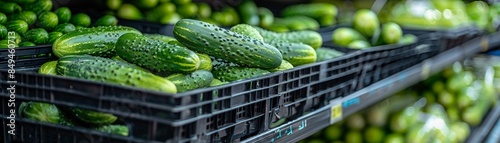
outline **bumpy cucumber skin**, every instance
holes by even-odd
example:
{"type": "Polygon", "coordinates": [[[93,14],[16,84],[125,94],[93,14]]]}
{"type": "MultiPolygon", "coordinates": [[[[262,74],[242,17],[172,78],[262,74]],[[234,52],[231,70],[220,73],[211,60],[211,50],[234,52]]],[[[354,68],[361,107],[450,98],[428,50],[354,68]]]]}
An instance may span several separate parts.
{"type": "Polygon", "coordinates": [[[23,118],[26,118],[38,121],[51,123],[55,123],[55,124],[59,123],[61,111],[53,104],[46,103],[42,102],[29,102],[23,106],[21,113],[23,118]]]}
{"type": "Polygon", "coordinates": [[[105,126],[101,126],[97,128],[95,128],[95,130],[103,132],[115,134],[124,136],[128,136],[129,134],[129,130],[127,126],[123,125],[103,125],[105,126]]]}
{"type": "Polygon", "coordinates": [[[134,64],[132,64],[123,59],[117,55],[115,56],[114,56],[110,59],[114,60],[126,63],[131,65],[131,66],[136,68],[142,71],[149,72],[150,72],[150,71],[134,64]]]}
{"type": "Polygon", "coordinates": [[[42,65],[39,69],[38,72],[40,74],[57,75],[56,69],[57,67],[57,61],[50,61],[48,62],[47,62],[43,64],[42,65]]]}
{"type": "Polygon", "coordinates": [[[214,78],[210,84],[211,87],[216,86],[218,86],[223,85],[228,83],[229,82],[224,82],[218,79],[216,79],[214,78]]]}
{"type": "Polygon", "coordinates": [[[51,0],[38,0],[33,3],[30,3],[25,5],[23,10],[32,11],[36,13],[38,15],[44,12],[47,12],[51,10],[53,6],[53,4],[51,0]]]}
{"type": "Polygon", "coordinates": [[[115,44],[119,37],[125,33],[129,33],[142,34],[141,32],[133,28],[122,26],[99,26],[99,27],[79,29],[76,30],[63,35],[56,39],[56,40],[53,44],[53,52],[57,57],[61,57],[67,55],[85,55],[85,54],[104,57],[109,57],[114,56],[115,52],[114,51],[115,44]]]}
{"type": "Polygon", "coordinates": [[[262,41],[264,41],[263,37],[260,34],[253,26],[246,24],[239,24],[234,26],[230,29],[230,30],[236,33],[244,35],[249,37],[252,38],[262,41]]]}
{"type": "Polygon", "coordinates": [[[152,39],[159,40],[165,42],[175,41],[177,40],[173,37],[168,36],[159,34],[142,34],[145,36],[152,39]]]}
{"type": "Polygon", "coordinates": [[[183,19],[178,21],[174,27],[174,35],[177,40],[190,49],[205,54],[239,64],[243,66],[253,67],[257,68],[270,69],[278,67],[283,59],[281,54],[275,47],[263,42],[222,28],[205,22],[189,19],[183,19]]]}
{"type": "Polygon", "coordinates": [[[195,71],[200,65],[200,60],[196,53],[186,48],[175,45],[168,44],[162,41],[158,40],[154,40],[141,35],[132,33],[128,33],[121,36],[116,43],[116,52],[120,57],[129,62],[145,68],[153,72],[164,73],[187,73],[195,71]]]}
{"type": "Polygon", "coordinates": [[[204,70],[211,71],[213,67],[212,65],[212,61],[209,55],[200,53],[196,53],[200,59],[200,65],[198,69],[200,70],[204,70]]]}
{"type": "Polygon", "coordinates": [[[128,64],[110,59],[86,55],[70,55],[59,58],[57,67],[57,71],[58,75],[73,77],[97,81],[112,83],[122,85],[127,85],[147,89],[166,92],[169,93],[176,93],[177,91],[176,86],[172,82],[168,80],[150,73],[139,70],[132,66],[128,64]]]}
{"type": "Polygon", "coordinates": [[[214,60],[214,67],[212,71],[214,78],[218,79],[224,82],[231,82],[240,80],[244,80],[250,78],[256,77],[264,75],[271,73],[270,72],[266,70],[258,68],[252,68],[241,66],[237,64],[226,61],[225,60],[217,59],[218,60],[214,60]]]}
{"type": "Polygon", "coordinates": [[[49,39],[49,35],[45,29],[40,28],[36,28],[28,31],[24,34],[25,36],[24,38],[28,41],[33,42],[33,43],[38,45],[45,44],[47,43],[49,39]]]}
{"type": "Polygon", "coordinates": [[[273,40],[268,43],[274,46],[280,51],[283,56],[283,59],[287,61],[293,65],[294,66],[298,66],[316,62],[317,58],[316,52],[315,49],[308,45],[300,43],[292,43],[284,41],[278,40],[273,40]]]}
{"type": "Polygon", "coordinates": [[[198,70],[188,74],[174,74],[167,77],[165,78],[171,81],[176,85],[178,92],[183,92],[196,89],[205,87],[209,87],[214,78],[212,73],[210,71],[204,70],[198,70]]]}
{"type": "Polygon", "coordinates": [[[89,110],[74,108],[71,109],[71,110],[75,117],[80,120],[86,123],[93,124],[110,124],[114,122],[118,119],[117,116],[107,113],[103,113],[89,110]]]}
{"type": "Polygon", "coordinates": [[[279,33],[263,29],[258,27],[254,27],[260,34],[264,39],[265,43],[274,40],[281,40],[293,43],[301,43],[306,44],[310,46],[315,49],[321,47],[323,42],[322,36],[317,32],[315,31],[306,30],[300,31],[296,31],[283,33],[279,33]]]}

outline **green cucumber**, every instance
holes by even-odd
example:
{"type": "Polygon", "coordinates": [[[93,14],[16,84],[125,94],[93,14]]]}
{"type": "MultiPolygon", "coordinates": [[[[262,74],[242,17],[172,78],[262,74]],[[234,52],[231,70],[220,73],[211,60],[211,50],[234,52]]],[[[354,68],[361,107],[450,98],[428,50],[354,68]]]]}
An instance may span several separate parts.
{"type": "Polygon", "coordinates": [[[57,38],[61,37],[63,34],[64,33],[60,32],[54,31],[56,32],[50,32],[49,35],[48,43],[51,44],[55,42],[57,38]]]}
{"type": "Polygon", "coordinates": [[[274,24],[281,25],[282,25],[293,31],[297,31],[306,30],[308,29],[308,26],[304,23],[300,21],[295,20],[291,20],[287,18],[276,18],[274,24]]]}
{"type": "MultiPolygon", "coordinates": [[[[19,43],[23,42],[23,38],[20,36],[22,35],[16,32],[13,32],[13,37],[15,37],[13,40],[14,42],[15,40],[15,44],[21,44],[19,43]]],[[[8,40],[12,40],[13,39],[10,39],[8,40]]],[[[10,34],[9,32],[8,34],[10,34]]]]}
{"type": "Polygon", "coordinates": [[[355,49],[365,49],[371,47],[370,43],[367,42],[363,40],[358,40],[354,41],[347,45],[348,48],[355,49]]]}
{"type": "Polygon", "coordinates": [[[76,28],[73,24],[69,23],[62,23],[64,24],[59,24],[59,25],[55,27],[53,31],[59,32],[63,32],[61,33],[65,34],[76,30],[76,28]]]}
{"type": "Polygon", "coordinates": [[[6,23],[8,19],[6,15],[5,14],[0,12],[0,24],[5,24],[6,23]]]}
{"type": "Polygon", "coordinates": [[[0,12],[4,13],[5,14],[9,14],[18,13],[22,11],[21,5],[20,7],[18,4],[10,2],[0,2],[0,12]]]}
{"type": "Polygon", "coordinates": [[[162,3],[156,7],[150,10],[146,13],[146,17],[145,17],[147,21],[154,22],[159,22],[162,17],[164,17],[164,15],[171,14],[176,12],[176,6],[173,4],[169,2],[165,2],[167,3],[162,3]]]}
{"type": "Polygon", "coordinates": [[[84,109],[74,108],[69,109],[74,116],[75,118],[79,120],[89,124],[110,124],[114,122],[118,119],[118,117],[113,115],[114,114],[105,113],[94,111],[84,109]]]}
{"type": "Polygon", "coordinates": [[[118,20],[115,16],[109,15],[105,15],[100,18],[94,23],[94,27],[97,26],[116,26],[118,22],[118,20]]]}
{"type": "Polygon", "coordinates": [[[292,64],[285,60],[283,60],[281,65],[279,67],[272,69],[268,70],[271,72],[275,72],[282,71],[294,68],[294,66],[292,64]]]}
{"type": "Polygon", "coordinates": [[[131,20],[141,20],[143,17],[141,12],[138,8],[131,4],[125,3],[120,6],[120,7],[117,11],[117,16],[124,19],[131,20]]]}
{"type": "Polygon", "coordinates": [[[200,60],[198,56],[192,51],[188,49],[176,45],[172,45],[159,40],[154,40],[138,34],[132,33],[124,34],[117,40],[116,45],[116,53],[122,58],[129,62],[145,68],[153,72],[164,73],[181,73],[192,72],[199,68],[200,64],[200,60]]]}
{"type": "Polygon", "coordinates": [[[8,30],[11,31],[15,32],[19,34],[23,34],[28,31],[29,27],[29,26],[25,21],[21,20],[14,20],[7,22],[6,25],[5,25],[8,30]]]}
{"type": "Polygon", "coordinates": [[[205,3],[198,3],[198,13],[197,17],[202,18],[209,18],[212,12],[212,10],[210,6],[211,5],[209,5],[205,3]]]}
{"type": "Polygon", "coordinates": [[[174,24],[181,19],[181,16],[179,14],[175,13],[170,13],[163,15],[160,19],[159,23],[162,24],[174,24]]]}
{"type": "Polygon", "coordinates": [[[267,27],[271,26],[274,22],[274,13],[273,15],[272,11],[267,8],[263,7],[259,7],[258,9],[259,21],[260,23],[258,24],[262,27],[267,27]]]}
{"type": "Polygon", "coordinates": [[[323,61],[331,59],[344,55],[346,53],[343,53],[339,51],[332,49],[324,47],[323,47],[316,49],[317,61],[318,62],[323,61]]]}
{"type": "Polygon", "coordinates": [[[118,39],[122,35],[126,33],[131,33],[142,34],[137,30],[131,27],[119,26],[100,26],[91,28],[79,29],[63,35],[58,38],[53,44],[53,52],[57,57],[61,57],[67,55],[81,55],[86,54],[90,55],[106,57],[110,57],[114,55],[115,44],[118,39]]]}
{"type": "Polygon", "coordinates": [[[36,13],[38,15],[44,12],[48,12],[52,9],[53,5],[52,1],[50,0],[38,0],[35,2],[24,5],[23,10],[28,11],[32,11],[36,13]]]}
{"type": "Polygon", "coordinates": [[[54,13],[56,14],[58,18],[58,22],[61,23],[68,23],[70,21],[72,14],[71,10],[67,7],[59,7],[54,13]]]}
{"type": "Polygon", "coordinates": [[[343,27],[342,27],[333,31],[332,36],[332,42],[337,45],[345,47],[349,45],[351,42],[359,40],[366,40],[359,32],[351,28],[343,27]]]}
{"type": "Polygon", "coordinates": [[[58,61],[57,67],[57,71],[58,75],[80,78],[90,80],[105,82],[115,84],[133,86],[140,88],[161,91],[169,93],[176,93],[177,91],[176,86],[172,82],[168,80],[150,73],[142,71],[128,64],[110,59],[86,55],[67,55],[69,56],[60,57],[58,61]]]}
{"type": "Polygon", "coordinates": [[[306,27],[306,29],[311,30],[318,30],[320,28],[320,24],[316,20],[306,16],[293,16],[289,17],[286,17],[287,20],[292,21],[297,21],[303,23],[306,27]]]}
{"type": "Polygon", "coordinates": [[[121,6],[122,2],[122,0],[106,0],[106,4],[108,8],[112,10],[116,10],[121,6]]]}
{"type": "Polygon", "coordinates": [[[268,42],[276,39],[294,43],[303,43],[308,45],[315,49],[321,47],[323,42],[322,36],[317,32],[315,31],[306,30],[302,31],[298,31],[283,33],[278,33],[271,31],[266,30],[258,27],[253,27],[257,30],[258,30],[262,37],[264,38],[265,42],[268,42]]]}
{"type": "Polygon", "coordinates": [[[279,51],[274,47],[261,41],[233,32],[205,22],[189,19],[181,19],[174,27],[174,35],[177,40],[190,49],[198,52],[207,54],[211,56],[239,64],[243,66],[253,67],[257,68],[270,69],[278,67],[283,59],[279,51]]]}
{"type": "Polygon", "coordinates": [[[241,19],[243,23],[256,26],[257,25],[259,25],[259,21],[258,8],[254,1],[252,0],[245,0],[238,6],[238,10],[241,17],[241,19]]]}
{"type": "Polygon", "coordinates": [[[383,23],[381,35],[382,39],[385,44],[393,44],[398,43],[403,35],[403,32],[401,27],[397,24],[393,22],[389,22],[384,24],[383,23]]]}
{"type": "Polygon", "coordinates": [[[274,32],[281,33],[289,32],[291,30],[287,28],[287,26],[274,23],[270,25],[271,26],[266,27],[266,29],[274,32]]]}
{"type": "Polygon", "coordinates": [[[5,28],[5,26],[0,24],[0,40],[7,39],[8,35],[8,30],[6,26],[5,28]]]}
{"type": "Polygon", "coordinates": [[[126,63],[127,64],[129,64],[133,67],[138,69],[142,71],[149,72],[150,72],[150,71],[134,64],[132,64],[123,59],[117,55],[115,56],[114,56],[110,59],[114,60],[126,63]]]}
{"type": "Polygon", "coordinates": [[[184,18],[192,18],[196,16],[198,12],[198,5],[194,3],[190,3],[183,5],[179,5],[179,6],[176,10],[178,14],[184,18]]]}
{"type": "Polygon", "coordinates": [[[301,4],[291,5],[284,8],[281,12],[282,16],[286,17],[293,16],[301,15],[306,16],[313,18],[318,19],[325,15],[329,15],[336,16],[338,12],[337,8],[335,5],[327,3],[310,3],[308,4],[301,4]]]}
{"type": "Polygon", "coordinates": [[[212,61],[209,55],[200,53],[196,53],[200,60],[200,67],[199,65],[198,70],[204,70],[211,71],[212,69],[212,61]]]}
{"type": "Polygon", "coordinates": [[[12,42],[8,40],[0,40],[0,49],[5,49],[9,48],[10,45],[11,47],[14,46],[14,48],[19,46],[17,44],[12,42]]]}
{"type": "Polygon", "coordinates": [[[214,78],[210,84],[211,87],[216,86],[218,86],[223,85],[229,83],[227,82],[222,82],[221,80],[217,79],[214,78]]]}
{"type": "Polygon", "coordinates": [[[218,79],[224,82],[230,82],[248,79],[251,78],[258,77],[264,75],[271,73],[270,72],[266,70],[258,68],[253,68],[241,66],[221,59],[216,59],[218,60],[214,60],[214,63],[212,71],[214,78],[218,79]]]}
{"type": "Polygon", "coordinates": [[[25,42],[21,42],[19,45],[19,47],[26,47],[35,46],[37,45],[33,43],[28,41],[23,41],[25,42]]]}
{"type": "Polygon", "coordinates": [[[158,3],[158,0],[134,0],[130,1],[130,2],[139,8],[143,9],[147,9],[155,7],[158,3]]]}
{"type": "Polygon", "coordinates": [[[167,43],[171,41],[175,41],[177,40],[173,37],[168,36],[159,34],[150,34],[144,33],[143,35],[151,39],[159,40],[167,43]]]}
{"type": "Polygon", "coordinates": [[[21,20],[25,21],[28,25],[31,25],[35,23],[37,19],[37,15],[34,12],[30,11],[22,11],[22,12],[15,14],[9,17],[11,21],[12,20],[21,20]]]}
{"type": "Polygon", "coordinates": [[[105,126],[101,126],[97,128],[94,128],[95,130],[107,133],[115,134],[123,136],[128,136],[129,134],[129,128],[127,126],[123,125],[103,125],[105,126]]]}
{"type": "Polygon", "coordinates": [[[250,25],[246,24],[238,24],[234,26],[230,29],[233,32],[247,36],[251,38],[258,39],[256,40],[264,41],[263,37],[260,34],[257,30],[250,25]]]}
{"type": "Polygon", "coordinates": [[[32,29],[25,33],[24,36],[25,39],[38,45],[45,44],[47,43],[49,39],[49,35],[45,29],[39,28],[35,28],[37,29],[32,29]]]}
{"type": "Polygon", "coordinates": [[[22,112],[21,113],[23,118],[26,118],[42,122],[53,123],[58,124],[60,119],[61,111],[53,104],[46,103],[40,102],[28,102],[23,108],[22,112]]]}
{"type": "Polygon", "coordinates": [[[165,78],[173,82],[176,86],[179,93],[200,88],[209,87],[214,77],[213,76],[211,72],[204,70],[198,70],[188,74],[174,74],[167,77],[165,78]]]}
{"type": "Polygon", "coordinates": [[[284,41],[278,40],[273,40],[268,42],[269,44],[274,46],[280,51],[283,56],[283,59],[287,61],[293,65],[294,66],[298,66],[316,62],[317,58],[316,52],[315,49],[308,45],[300,43],[292,43],[284,41]]]}
{"type": "Polygon", "coordinates": [[[74,24],[76,26],[89,27],[91,24],[91,20],[90,16],[86,15],[88,14],[82,13],[78,13],[74,15],[73,15],[70,20],[70,23],[74,24]]]}
{"type": "Polygon", "coordinates": [[[59,22],[58,23],[58,18],[56,14],[52,12],[44,12],[40,14],[37,19],[37,22],[35,23],[36,27],[43,28],[46,30],[50,31],[57,26],[59,22]]]}
{"type": "Polygon", "coordinates": [[[353,27],[358,31],[364,36],[370,38],[376,34],[380,29],[380,24],[379,20],[377,16],[373,11],[366,9],[362,9],[357,11],[356,11],[355,15],[354,13],[353,27]]]}
{"type": "Polygon", "coordinates": [[[47,62],[43,64],[42,65],[39,69],[38,72],[40,74],[57,75],[56,69],[57,67],[57,61],[50,61],[48,62],[47,62]]]}

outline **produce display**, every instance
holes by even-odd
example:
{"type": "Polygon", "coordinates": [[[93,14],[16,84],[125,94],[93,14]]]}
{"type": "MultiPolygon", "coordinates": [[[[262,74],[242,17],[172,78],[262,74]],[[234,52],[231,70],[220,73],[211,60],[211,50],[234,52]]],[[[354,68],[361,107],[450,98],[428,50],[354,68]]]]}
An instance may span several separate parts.
{"type": "Polygon", "coordinates": [[[118,21],[114,16],[102,16],[91,26],[91,19],[86,13],[72,13],[70,9],[66,7],[53,8],[53,2],[50,0],[24,1],[16,1],[12,0],[10,1],[4,1],[0,2],[0,48],[8,48],[9,44],[13,45],[16,47],[25,47],[50,44],[54,43],[57,38],[63,34],[83,28],[87,27],[116,25],[118,21]],[[15,39],[11,37],[15,35],[15,39]]]}
{"type": "Polygon", "coordinates": [[[314,143],[339,142],[353,143],[358,142],[383,142],[387,143],[420,142],[429,142],[433,141],[454,143],[455,142],[465,142],[474,127],[478,126],[491,108],[497,105],[499,100],[499,87],[495,79],[499,77],[497,64],[479,63],[483,61],[475,61],[473,66],[458,62],[452,66],[424,81],[397,94],[392,96],[385,100],[369,107],[365,110],[347,117],[340,122],[330,126],[301,142],[314,143]]]}

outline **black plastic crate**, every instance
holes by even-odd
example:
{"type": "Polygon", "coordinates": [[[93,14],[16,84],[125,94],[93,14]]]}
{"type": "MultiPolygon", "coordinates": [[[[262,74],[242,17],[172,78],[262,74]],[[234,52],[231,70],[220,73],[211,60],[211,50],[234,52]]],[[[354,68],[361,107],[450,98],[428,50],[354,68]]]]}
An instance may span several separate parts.
{"type": "Polygon", "coordinates": [[[391,46],[381,47],[363,50],[363,55],[365,58],[363,65],[362,73],[358,79],[360,80],[358,84],[357,89],[361,89],[374,83],[397,73],[403,70],[413,66],[442,52],[446,49],[439,44],[439,40],[441,40],[441,34],[437,33],[432,33],[428,34],[420,35],[418,42],[412,44],[400,46],[391,46]]]}
{"type": "Polygon", "coordinates": [[[433,33],[437,33],[441,35],[441,40],[437,42],[445,49],[445,50],[453,48],[462,44],[477,37],[481,36],[484,33],[476,27],[472,26],[462,26],[457,28],[445,29],[434,30],[430,29],[423,29],[404,27],[403,28],[404,33],[406,33],[413,34],[418,36],[433,33]]]}
{"type": "Polygon", "coordinates": [[[11,54],[8,49],[0,49],[0,69],[8,69],[10,64],[15,66],[15,69],[21,70],[25,70],[38,69],[39,66],[46,62],[57,59],[54,54],[53,56],[52,49],[52,45],[38,45],[40,46],[27,47],[23,47],[15,48],[14,57],[8,55],[12,55],[11,54]],[[14,63],[9,63],[9,59],[11,59],[11,57],[14,63]]]}

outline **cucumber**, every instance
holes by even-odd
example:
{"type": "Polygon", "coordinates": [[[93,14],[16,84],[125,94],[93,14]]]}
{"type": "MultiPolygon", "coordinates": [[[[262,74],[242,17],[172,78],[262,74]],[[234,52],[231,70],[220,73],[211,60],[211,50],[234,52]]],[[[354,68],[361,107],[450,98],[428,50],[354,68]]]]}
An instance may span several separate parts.
{"type": "Polygon", "coordinates": [[[0,24],[0,40],[7,39],[8,35],[8,30],[6,26],[5,28],[5,26],[0,24]]]}
{"type": "Polygon", "coordinates": [[[171,41],[175,41],[177,40],[173,37],[168,36],[159,34],[150,34],[144,33],[143,35],[147,37],[148,38],[162,41],[167,43],[171,41]]]}
{"type": "Polygon", "coordinates": [[[181,19],[181,16],[179,14],[175,13],[170,13],[163,15],[160,20],[159,23],[162,24],[174,24],[181,19]]]}
{"type": "Polygon", "coordinates": [[[14,20],[7,22],[5,26],[6,26],[6,28],[10,31],[16,32],[18,34],[23,34],[28,31],[29,27],[29,26],[25,21],[21,20],[14,20]]]}
{"type": "Polygon", "coordinates": [[[123,59],[117,55],[115,56],[114,56],[110,59],[114,60],[126,63],[127,64],[129,64],[133,67],[142,71],[149,72],[150,74],[150,71],[134,64],[132,64],[123,59]]]}
{"type": "Polygon", "coordinates": [[[316,20],[306,16],[293,16],[289,17],[286,17],[287,20],[292,21],[297,21],[303,23],[306,27],[306,29],[311,30],[318,30],[320,28],[320,24],[316,20]]]}
{"type": "Polygon", "coordinates": [[[8,19],[6,15],[4,13],[0,12],[0,25],[3,24],[5,24],[6,23],[8,19]]]}
{"type": "Polygon", "coordinates": [[[281,65],[279,67],[272,69],[268,70],[271,72],[285,71],[284,70],[295,68],[294,67],[292,64],[285,60],[283,60],[281,65]]]}
{"type": "Polygon", "coordinates": [[[82,55],[86,54],[90,55],[106,57],[110,57],[114,55],[114,48],[116,42],[120,36],[126,33],[133,33],[140,34],[142,33],[133,28],[122,26],[100,26],[98,27],[79,29],[74,31],[63,35],[56,40],[53,44],[53,52],[57,57],[61,57],[67,55],[82,55]]]}
{"type": "Polygon", "coordinates": [[[105,15],[100,18],[94,23],[94,27],[97,26],[116,26],[118,22],[118,20],[115,16],[109,15],[105,15]]]}
{"type": "Polygon", "coordinates": [[[209,55],[200,53],[196,53],[197,57],[198,56],[200,60],[200,67],[199,65],[198,70],[204,70],[211,71],[212,69],[212,61],[209,55]]]}
{"type": "Polygon", "coordinates": [[[20,7],[18,4],[10,2],[0,2],[0,12],[4,13],[5,14],[9,14],[18,13],[22,11],[21,5],[20,7]]]}
{"type": "Polygon", "coordinates": [[[375,33],[379,31],[380,29],[380,24],[379,20],[377,16],[373,11],[366,9],[362,9],[357,11],[356,11],[355,15],[354,13],[353,27],[358,31],[364,36],[370,38],[375,35],[375,33]]]}
{"type": "Polygon", "coordinates": [[[38,15],[42,14],[40,13],[48,12],[52,9],[53,5],[52,1],[50,0],[37,0],[36,2],[30,3],[25,5],[23,10],[28,11],[32,11],[36,13],[38,15]]]}
{"type": "Polygon", "coordinates": [[[129,1],[133,4],[139,8],[143,9],[147,9],[155,7],[158,3],[158,0],[132,0],[134,1],[129,1]]]}
{"type": "Polygon", "coordinates": [[[181,5],[176,9],[178,14],[184,18],[192,18],[196,16],[198,12],[198,5],[194,3],[190,3],[182,5],[181,5]]]}
{"type": "Polygon", "coordinates": [[[212,10],[210,6],[211,5],[209,5],[205,3],[198,3],[198,13],[197,17],[200,18],[209,18],[212,12],[212,10]]]}
{"type": "Polygon", "coordinates": [[[58,18],[58,22],[61,23],[68,23],[70,21],[71,17],[72,14],[70,9],[67,7],[61,7],[59,8],[54,12],[57,16],[58,18]]]}
{"type": "Polygon", "coordinates": [[[245,0],[238,6],[238,10],[240,14],[242,22],[246,24],[252,25],[256,26],[259,25],[259,18],[257,5],[255,4],[253,0],[245,0]]]}
{"type": "Polygon", "coordinates": [[[385,44],[394,44],[399,42],[403,34],[402,28],[397,24],[393,22],[389,22],[384,24],[383,23],[381,35],[382,39],[385,44]]]}
{"type": "Polygon", "coordinates": [[[198,70],[188,74],[174,74],[167,77],[165,78],[173,82],[176,86],[179,93],[205,87],[209,87],[214,77],[213,76],[211,72],[204,70],[198,70]]]}
{"type": "Polygon", "coordinates": [[[174,35],[177,40],[190,49],[202,53],[207,54],[211,56],[229,61],[244,66],[267,69],[270,69],[278,67],[283,59],[279,51],[274,47],[261,41],[233,32],[205,22],[189,19],[181,19],[174,27],[174,35]]]}
{"type": "Polygon", "coordinates": [[[71,32],[76,30],[75,26],[73,24],[69,23],[62,23],[64,24],[59,24],[59,25],[55,27],[53,31],[58,32],[62,32],[64,34],[71,32]]]}
{"type": "Polygon", "coordinates": [[[221,80],[217,79],[214,78],[210,84],[211,87],[216,86],[218,86],[223,85],[229,83],[227,82],[222,82],[221,80]]]}
{"type": "Polygon", "coordinates": [[[275,46],[280,52],[283,55],[283,59],[287,61],[293,65],[294,66],[298,66],[316,62],[317,58],[316,52],[315,49],[308,45],[300,43],[292,43],[284,41],[278,40],[273,40],[268,42],[271,45],[275,46]]]}
{"type": "Polygon", "coordinates": [[[415,43],[417,40],[418,39],[417,36],[416,36],[412,34],[404,34],[399,41],[399,43],[404,44],[408,44],[415,43]]]}
{"type": "Polygon", "coordinates": [[[332,42],[337,45],[345,47],[347,46],[354,41],[361,40],[366,40],[359,32],[351,28],[343,27],[336,29],[332,34],[332,42]]]}
{"type": "Polygon", "coordinates": [[[276,39],[294,43],[303,43],[308,45],[315,49],[321,47],[323,41],[322,37],[318,32],[314,31],[306,30],[302,31],[298,31],[283,33],[278,33],[271,31],[266,30],[258,27],[254,27],[261,35],[264,39],[265,43],[276,39]]]}
{"type": "Polygon", "coordinates": [[[185,73],[192,72],[199,68],[200,64],[200,60],[198,56],[192,51],[188,49],[184,48],[180,46],[168,44],[162,41],[158,40],[154,40],[141,35],[139,34],[132,33],[128,34],[124,34],[117,40],[116,45],[116,51],[119,56],[129,62],[145,68],[153,72],[164,73],[185,73]]]}
{"type": "MultiPolygon", "coordinates": [[[[15,41],[15,44],[21,44],[19,43],[23,42],[23,40],[21,36],[22,35],[16,32],[14,32],[13,37],[14,37],[13,41],[15,41]]],[[[11,39],[10,39],[8,40],[13,40],[11,39]]],[[[10,34],[9,32],[8,34],[10,34]]]]}
{"type": "Polygon", "coordinates": [[[258,68],[254,68],[244,67],[227,61],[220,59],[216,59],[218,60],[214,60],[214,63],[212,73],[214,77],[215,78],[220,80],[224,82],[230,82],[252,78],[264,75],[271,73],[270,72],[266,70],[258,68]]]}
{"type": "Polygon", "coordinates": [[[345,54],[341,52],[336,50],[324,47],[323,47],[316,49],[317,61],[318,62],[327,60],[332,59],[343,55],[345,54]]]}
{"type": "Polygon", "coordinates": [[[370,43],[367,42],[362,40],[357,40],[352,42],[346,47],[353,49],[365,49],[371,47],[370,43]]]}
{"type": "Polygon", "coordinates": [[[177,91],[176,87],[172,82],[168,80],[150,73],[139,70],[129,64],[128,64],[110,59],[86,55],[67,55],[69,56],[60,57],[58,61],[57,67],[57,71],[58,75],[80,78],[90,80],[105,82],[115,84],[133,86],[145,89],[167,92],[168,93],[176,93],[177,91]]]}
{"type": "Polygon", "coordinates": [[[57,75],[56,69],[57,65],[57,61],[51,61],[47,62],[43,64],[42,65],[39,69],[38,72],[40,74],[57,75]]]}
{"type": "Polygon", "coordinates": [[[58,122],[59,124],[60,116],[61,112],[60,111],[55,105],[47,103],[39,102],[28,102],[23,108],[22,112],[20,113],[24,119],[25,118],[26,118],[42,122],[53,123],[57,124],[58,122]]]}
{"type": "Polygon", "coordinates": [[[14,14],[8,18],[10,18],[10,20],[21,20],[25,21],[28,25],[31,25],[35,23],[37,19],[37,15],[34,12],[30,11],[22,11],[22,12],[15,14],[14,14]]]}
{"type": "Polygon", "coordinates": [[[263,37],[260,34],[256,29],[251,26],[247,24],[238,24],[234,26],[230,29],[233,32],[247,36],[251,38],[252,38],[256,39],[260,41],[264,41],[263,37]]]}
{"type": "Polygon", "coordinates": [[[28,41],[23,41],[25,42],[21,42],[19,45],[19,47],[26,47],[35,46],[37,45],[33,43],[28,41]]]}
{"type": "Polygon", "coordinates": [[[260,23],[258,24],[262,27],[267,27],[271,26],[274,22],[274,13],[273,15],[272,11],[267,8],[263,7],[259,7],[258,9],[259,21],[260,23]]]}
{"type": "Polygon", "coordinates": [[[147,21],[155,22],[159,22],[162,17],[167,14],[171,14],[176,12],[176,8],[174,4],[167,2],[166,3],[162,3],[156,7],[152,9],[146,13],[146,17],[145,17],[147,21]]]}
{"type": "Polygon", "coordinates": [[[281,25],[285,26],[292,31],[298,31],[307,30],[308,28],[306,24],[300,21],[292,20],[291,20],[287,18],[277,18],[276,17],[274,25],[275,24],[281,25]]]}
{"type": "Polygon", "coordinates": [[[326,3],[311,3],[309,4],[301,4],[291,5],[284,8],[281,12],[282,16],[286,17],[293,16],[301,15],[306,16],[313,18],[318,19],[325,15],[329,15],[336,16],[338,12],[337,8],[335,5],[326,3]]]}
{"type": "Polygon", "coordinates": [[[1,40],[0,43],[0,49],[6,48],[4,49],[9,48],[13,46],[15,47],[13,48],[18,47],[17,43],[14,42],[9,40],[1,40]]]}
{"type": "Polygon", "coordinates": [[[113,10],[117,10],[121,5],[122,4],[122,0],[106,0],[106,5],[109,9],[113,10]]]}
{"type": "Polygon", "coordinates": [[[83,13],[78,13],[74,15],[73,15],[70,20],[70,23],[74,24],[76,26],[89,27],[91,23],[91,19],[87,14],[83,13]]]}
{"type": "Polygon", "coordinates": [[[57,26],[59,22],[58,23],[58,18],[56,14],[52,12],[44,12],[40,14],[37,19],[37,22],[35,23],[36,27],[40,28],[44,28],[46,30],[50,31],[57,26]]]}
{"type": "Polygon", "coordinates": [[[120,7],[117,11],[117,16],[124,19],[131,20],[141,20],[143,18],[142,15],[141,11],[138,8],[131,4],[125,3],[120,6],[120,7]]]}
{"type": "Polygon", "coordinates": [[[49,35],[45,29],[39,28],[35,28],[37,29],[32,29],[25,33],[24,36],[25,34],[24,38],[29,41],[32,42],[37,45],[45,44],[47,43],[49,39],[49,35]]]}
{"type": "Polygon", "coordinates": [[[123,136],[128,136],[129,134],[129,128],[127,126],[123,125],[103,125],[105,126],[101,126],[93,129],[95,130],[107,133],[115,134],[123,136]]]}
{"type": "Polygon", "coordinates": [[[118,119],[117,116],[111,115],[113,114],[99,112],[88,110],[76,108],[71,108],[70,110],[71,112],[76,118],[77,119],[83,122],[90,124],[98,124],[96,125],[105,124],[110,124],[114,122],[118,119]]]}
{"type": "Polygon", "coordinates": [[[55,42],[57,38],[61,37],[63,34],[64,33],[60,32],[54,31],[56,32],[51,32],[48,34],[49,36],[48,42],[47,43],[51,44],[55,42]]]}

